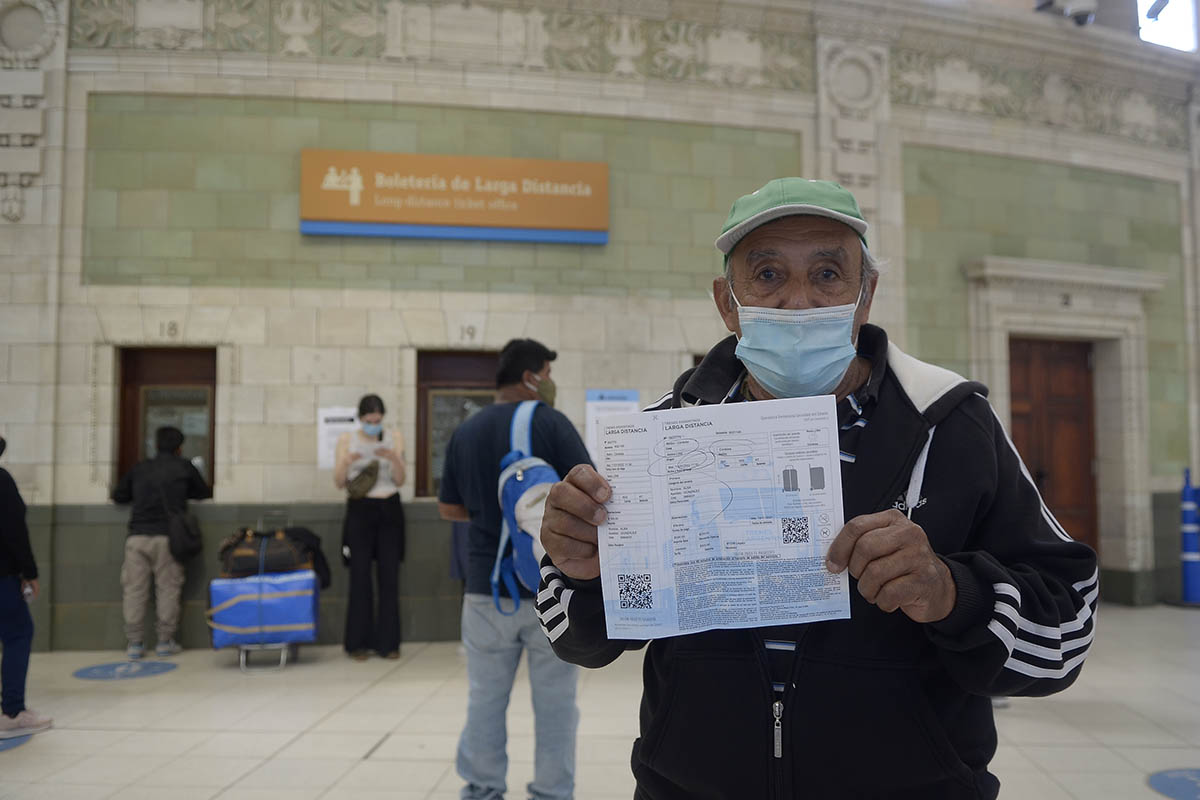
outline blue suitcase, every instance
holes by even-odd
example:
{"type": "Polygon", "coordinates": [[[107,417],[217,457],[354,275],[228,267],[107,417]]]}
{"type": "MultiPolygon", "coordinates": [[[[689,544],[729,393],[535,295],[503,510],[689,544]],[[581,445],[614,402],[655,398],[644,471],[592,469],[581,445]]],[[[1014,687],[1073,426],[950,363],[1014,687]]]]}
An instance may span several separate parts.
{"type": "Polygon", "coordinates": [[[220,578],[210,581],[210,606],[207,614],[214,648],[274,645],[313,642],[317,639],[318,581],[314,570],[301,570],[292,572],[270,573],[240,578],[220,578]]]}

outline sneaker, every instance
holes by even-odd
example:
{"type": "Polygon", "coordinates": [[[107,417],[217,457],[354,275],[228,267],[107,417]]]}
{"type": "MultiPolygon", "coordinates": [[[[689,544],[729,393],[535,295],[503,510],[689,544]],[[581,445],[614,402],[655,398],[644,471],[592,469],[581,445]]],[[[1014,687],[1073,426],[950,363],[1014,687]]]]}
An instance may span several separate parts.
{"type": "Polygon", "coordinates": [[[0,714],[0,740],[25,736],[44,731],[51,727],[53,722],[51,718],[39,714],[29,709],[27,709],[17,714],[15,718],[0,714]]]}
{"type": "Polygon", "coordinates": [[[356,651],[350,654],[354,661],[359,662],[364,662],[368,660],[370,655],[369,651],[365,650],[359,650],[361,651],[356,651]]]}
{"type": "Polygon", "coordinates": [[[141,641],[132,641],[128,643],[126,653],[127,659],[132,660],[140,660],[144,654],[144,647],[141,641]]]}
{"type": "Polygon", "coordinates": [[[165,642],[161,641],[157,644],[155,651],[156,658],[168,658],[181,652],[183,648],[174,639],[170,639],[165,642]]]}

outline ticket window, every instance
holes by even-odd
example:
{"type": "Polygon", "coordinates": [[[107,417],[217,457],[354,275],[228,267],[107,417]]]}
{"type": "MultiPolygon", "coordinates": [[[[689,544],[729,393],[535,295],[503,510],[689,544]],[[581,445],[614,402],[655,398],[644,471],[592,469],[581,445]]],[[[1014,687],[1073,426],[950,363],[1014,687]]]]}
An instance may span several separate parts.
{"type": "Polygon", "coordinates": [[[495,378],[498,356],[495,352],[471,351],[427,351],[418,353],[417,375],[418,391],[417,426],[417,480],[415,492],[417,496],[436,497],[439,491],[447,444],[456,428],[474,414],[495,401],[495,378]]]}
{"type": "Polygon", "coordinates": [[[156,455],[155,433],[160,427],[171,426],[180,429],[185,437],[181,455],[193,462],[210,486],[214,480],[214,446],[216,351],[210,348],[124,348],[120,355],[121,384],[119,422],[118,474],[123,475],[138,462],[156,455]]]}

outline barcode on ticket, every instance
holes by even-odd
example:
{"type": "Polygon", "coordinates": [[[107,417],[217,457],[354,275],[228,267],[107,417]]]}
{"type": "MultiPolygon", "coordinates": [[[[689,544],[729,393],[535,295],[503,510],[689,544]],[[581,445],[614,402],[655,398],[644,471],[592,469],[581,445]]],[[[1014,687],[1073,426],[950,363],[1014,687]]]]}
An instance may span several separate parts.
{"type": "Polygon", "coordinates": [[[810,542],[810,517],[781,517],[783,541],[784,544],[806,544],[810,542]]]}
{"type": "Polygon", "coordinates": [[[619,608],[624,609],[636,609],[653,610],[653,589],[650,573],[634,574],[623,574],[619,573],[617,577],[619,600],[619,608]]]}

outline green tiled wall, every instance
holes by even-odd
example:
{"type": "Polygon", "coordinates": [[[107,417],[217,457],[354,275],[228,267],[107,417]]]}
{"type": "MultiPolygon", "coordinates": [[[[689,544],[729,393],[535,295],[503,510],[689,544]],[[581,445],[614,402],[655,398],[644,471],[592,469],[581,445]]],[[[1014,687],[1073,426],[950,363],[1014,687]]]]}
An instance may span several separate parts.
{"type": "Polygon", "coordinates": [[[913,353],[965,374],[968,370],[967,284],[961,270],[965,264],[989,255],[1081,263],[1152,271],[1167,276],[1166,288],[1146,298],[1147,352],[1150,369],[1150,447],[1153,475],[1179,476],[1188,459],[1186,338],[1181,247],[1181,213],[1178,184],[1071,166],[910,145],[904,152],[908,344],[913,353]]]}
{"type": "Polygon", "coordinates": [[[733,199],[782,174],[802,174],[800,134],[699,125],[553,114],[369,103],[94,94],[89,99],[84,278],[94,283],[340,287],[625,294],[634,291],[693,297],[707,290],[721,265],[712,245],[733,199]],[[607,161],[610,169],[610,242],[607,246],[489,243],[465,245],[433,241],[302,237],[299,233],[299,150],[310,147],[488,156],[607,161]]]}
{"type": "MultiPolygon", "coordinates": [[[[44,594],[34,605],[36,649],[111,650],[124,648],[120,577],[129,509],[112,506],[31,507],[29,521],[44,594]]],[[[454,640],[458,638],[462,583],[449,577],[451,538],[449,524],[439,519],[433,503],[406,504],[406,557],[400,572],[402,635],[405,640],[454,640]]],[[[277,514],[279,506],[204,504],[194,504],[205,538],[204,554],[189,563],[184,592],[180,639],[186,648],[208,648],[210,643],[205,617],[208,581],[218,574],[217,554],[221,540],[243,525],[254,525],[264,513],[277,514]]],[[[348,574],[340,559],[342,505],[295,504],[287,509],[293,524],[308,527],[322,538],[322,548],[330,564],[333,582],[320,596],[319,643],[334,644],[342,642],[348,574]]],[[[146,635],[154,635],[153,602],[146,615],[146,635]]]]}

